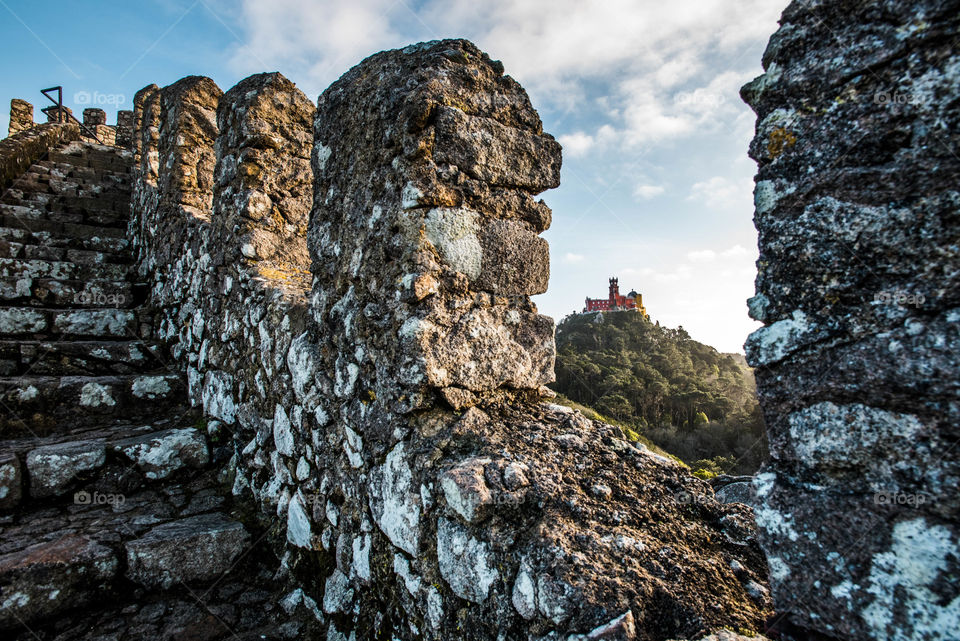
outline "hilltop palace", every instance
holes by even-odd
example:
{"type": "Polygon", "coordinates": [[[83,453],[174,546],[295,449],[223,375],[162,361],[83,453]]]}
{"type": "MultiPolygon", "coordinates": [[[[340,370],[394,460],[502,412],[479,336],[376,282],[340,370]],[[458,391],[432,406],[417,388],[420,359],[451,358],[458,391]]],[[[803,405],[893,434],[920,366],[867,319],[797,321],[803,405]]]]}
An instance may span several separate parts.
{"type": "Polygon", "coordinates": [[[598,299],[586,298],[583,313],[598,311],[602,312],[615,311],[635,311],[641,313],[644,317],[650,318],[643,304],[642,295],[633,290],[629,292],[626,296],[620,294],[619,289],[618,278],[613,277],[609,279],[609,293],[607,299],[598,299]]]}

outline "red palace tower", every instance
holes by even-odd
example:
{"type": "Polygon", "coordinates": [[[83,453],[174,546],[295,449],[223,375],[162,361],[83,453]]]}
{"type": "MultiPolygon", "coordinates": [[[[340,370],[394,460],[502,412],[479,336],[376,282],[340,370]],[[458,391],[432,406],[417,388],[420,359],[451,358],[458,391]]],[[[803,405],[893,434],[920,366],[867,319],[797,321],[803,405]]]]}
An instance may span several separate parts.
{"type": "Polygon", "coordinates": [[[602,312],[611,311],[638,311],[648,318],[648,315],[643,305],[642,295],[633,290],[625,296],[620,294],[619,289],[618,278],[613,277],[609,279],[609,296],[605,299],[598,299],[586,298],[584,312],[591,312],[598,311],[602,312]]]}

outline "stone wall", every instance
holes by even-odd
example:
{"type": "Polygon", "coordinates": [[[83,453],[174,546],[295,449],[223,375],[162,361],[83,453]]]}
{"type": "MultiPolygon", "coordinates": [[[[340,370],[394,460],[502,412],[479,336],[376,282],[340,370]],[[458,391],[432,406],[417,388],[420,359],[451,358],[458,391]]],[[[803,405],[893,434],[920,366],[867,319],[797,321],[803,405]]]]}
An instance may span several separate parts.
{"type": "Polygon", "coordinates": [[[550,210],[534,195],[559,183],[560,146],[545,132],[523,89],[471,43],[457,40],[421,44],[375,55],[351,70],[321,96],[316,112],[294,85],[277,73],[252,76],[222,95],[210,79],[188,78],[164,89],[146,87],[135,98],[137,173],[131,236],[152,289],[158,332],[188,379],[191,398],[234,445],[233,492],[267,529],[292,590],[284,608],[312,612],[319,638],[685,639],[721,627],[760,629],[770,610],[749,507],[718,503],[709,487],[679,465],[625,439],[620,430],[549,402],[554,351],[552,319],[539,315],[529,296],[546,290],[549,250],[539,235],[550,224],[550,210]]]}
{"type": "Polygon", "coordinates": [[[74,123],[66,124],[49,123],[35,126],[0,140],[0,189],[5,190],[33,164],[51,150],[62,144],[79,138],[80,134],[79,127],[74,123]]]}
{"type": "Polygon", "coordinates": [[[33,105],[25,100],[15,98],[11,100],[8,130],[8,137],[18,133],[29,129],[35,126],[33,118],[33,105]]]}
{"type": "Polygon", "coordinates": [[[47,121],[48,123],[63,122],[69,122],[74,121],[72,117],[73,113],[72,109],[63,105],[62,107],[63,114],[57,109],[52,109],[46,112],[47,121]]]}
{"type": "Polygon", "coordinates": [[[214,220],[218,233],[224,240],[223,249],[234,249],[236,254],[225,257],[227,264],[245,260],[275,278],[285,278],[309,284],[306,232],[313,191],[313,178],[310,167],[314,104],[288,80],[278,73],[253,75],[239,83],[221,100],[217,118],[221,133],[217,141],[218,169],[216,173],[218,201],[215,205],[222,214],[214,220]]]}
{"type": "Polygon", "coordinates": [[[152,258],[146,251],[147,244],[152,242],[157,230],[157,215],[159,204],[158,184],[159,158],[160,94],[158,85],[152,84],[138,91],[134,97],[134,124],[133,141],[135,181],[133,187],[131,216],[128,234],[132,248],[136,254],[142,273],[154,269],[152,258]]]}
{"type": "Polygon", "coordinates": [[[85,126],[92,127],[98,125],[106,125],[106,113],[104,110],[97,108],[84,108],[82,115],[82,121],[85,126]]]}
{"type": "MultiPolygon", "coordinates": [[[[110,146],[130,147],[132,143],[133,113],[129,111],[118,111],[118,122],[117,126],[106,125],[106,113],[100,108],[85,108],[82,115],[82,122],[87,130],[80,130],[80,139],[110,146]],[[96,138],[86,132],[96,134],[96,138]]],[[[8,136],[30,129],[38,125],[33,120],[33,105],[23,99],[12,99],[11,104],[8,136]]],[[[56,123],[58,116],[55,110],[47,114],[47,123],[56,123]]],[[[68,107],[64,107],[65,112],[73,113],[68,107]]]]}
{"type": "Polygon", "coordinates": [[[107,125],[106,122],[107,118],[104,110],[97,108],[85,108],[82,114],[82,122],[86,129],[96,136],[96,138],[87,135],[85,130],[81,130],[82,138],[90,141],[112,146],[116,146],[116,127],[107,125]]]}
{"type": "MultiPolygon", "coordinates": [[[[142,150],[145,144],[156,150],[156,137],[158,133],[159,117],[159,103],[155,107],[150,99],[159,91],[159,87],[154,83],[141,89],[135,94],[133,102],[133,121],[132,144],[134,156],[135,167],[142,170],[141,163],[142,150]]],[[[150,178],[144,174],[143,180],[149,182],[150,178]]],[[[155,174],[157,170],[153,169],[150,173],[155,174]]],[[[155,177],[152,181],[155,185],[155,177]]]]}
{"type": "Polygon", "coordinates": [[[120,110],[117,114],[116,137],[116,146],[126,149],[132,149],[133,145],[134,112],[131,110],[120,110]]]}
{"type": "Polygon", "coordinates": [[[746,343],[767,422],[772,457],[755,484],[760,503],[757,512],[777,610],[785,616],[784,628],[802,639],[807,632],[838,639],[951,639],[960,625],[960,589],[958,585],[960,482],[957,443],[960,420],[960,261],[958,255],[960,72],[958,3],[939,0],[861,2],[803,0],[788,6],[763,58],[766,73],[744,87],[741,94],[757,113],[757,131],[749,152],[758,163],[755,198],[760,247],[756,295],[749,303],[752,316],[766,323],[746,343]]]}

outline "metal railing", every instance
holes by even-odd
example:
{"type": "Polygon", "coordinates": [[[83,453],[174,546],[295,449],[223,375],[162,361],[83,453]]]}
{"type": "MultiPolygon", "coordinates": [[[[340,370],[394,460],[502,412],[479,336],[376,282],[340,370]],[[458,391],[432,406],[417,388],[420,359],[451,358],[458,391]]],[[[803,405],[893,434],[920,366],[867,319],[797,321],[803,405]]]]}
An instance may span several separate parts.
{"type": "Polygon", "coordinates": [[[62,97],[62,86],[57,86],[45,89],[41,89],[41,93],[53,103],[53,105],[42,108],[41,112],[47,115],[49,119],[51,113],[56,112],[56,122],[61,123],[69,122],[71,119],[78,124],[82,132],[86,133],[88,137],[95,139],[100,144],[105,144],[95,132],[78,119],[69,111],[63,106],[62,97]],[[56,99],[48,93],[54,91],[58,92],[56,99]]]}

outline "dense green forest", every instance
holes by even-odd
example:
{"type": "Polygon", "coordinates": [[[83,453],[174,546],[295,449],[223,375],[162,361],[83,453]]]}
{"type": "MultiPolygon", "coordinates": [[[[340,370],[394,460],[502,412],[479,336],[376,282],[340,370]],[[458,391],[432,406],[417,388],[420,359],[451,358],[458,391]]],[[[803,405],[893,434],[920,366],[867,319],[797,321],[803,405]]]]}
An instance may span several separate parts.
{"type": "Polygon", "coordinates": [[[763,420],[756,398],[753,375],[742,355],[720,353],[713,348],[693,340],[682,327],[671,329],[655,324],[639,313],[616,312],[571,315],[559,322],[556,333],[557,346],[556,383],[551,387],[560,394],[624,425],[681,459],[703,475],[722,472],[739,474],[754,473],[767,454],[763,420]]]}

